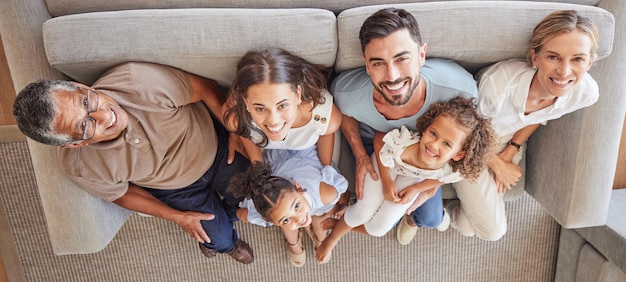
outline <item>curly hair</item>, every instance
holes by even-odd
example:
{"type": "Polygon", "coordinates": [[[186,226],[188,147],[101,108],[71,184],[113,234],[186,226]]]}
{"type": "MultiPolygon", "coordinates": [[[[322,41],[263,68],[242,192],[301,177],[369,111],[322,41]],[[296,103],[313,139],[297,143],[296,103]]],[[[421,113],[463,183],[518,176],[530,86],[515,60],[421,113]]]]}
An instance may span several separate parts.
{"type": "Polygon", "coordinates": [[[258,51],[249,51],[242,57],[237,66],[236,74],[227,97],[227,108],[224,114],[224,120],[236,120],[236,129],[227,125],[228,129],[246,138],[250,138],[250,131],[254,130],[260,133],[263,139],[257,146],[264,147],[268,144],[268,137],[260,130],[252,125],[252,117],[246,109],[245,100],[249,88],[255,85],[266,82],[274,84],[286,83],[291,85],[292,91],[296,92],[299,85],[302,89],[302,102],[313,101],[313,107],[326,102],[322,92],[326,89],[331,70],[323,65],[310,63],[304,59],[278,47],[271,47],[258,51]]]}
{"type": "Polygon", "coordinates": [[[468,99],[459,96],[454,98],[447,102],[437,102],[431,105],[427,112],[418,119],[416,125],[417,131],[421,136],[426,129],[432,124],[437,117],[444,116],[454,118],[458,126],[467,129],[468,135],[461,150],[466,152],[466,156],[462,159],[458,161],[450,160],[449,163],[455,172],[459,171],[462,176],[470,181],[474,181],[478,177],[481,170],[486,166],[487,160],[492,152],[492,148],[495,144],[495,136],[491,124],[491,120],[480,115],[477,111],[476,98],[468,99]]]}
{"type": "Polygon", "coordinates": [[[246,171],[232,178],[229,183],[228,191],[237,197],[244,197],[253,201],[255,207],[259,213],[267,222],[272,222],[268,215],[278,202],[285,192],[293,191],[297,190],[296,186],[290,181],[281,177],[272,175],[272,171],[270,165],[264,162],[256,161],[248,167],[246,171]]]}

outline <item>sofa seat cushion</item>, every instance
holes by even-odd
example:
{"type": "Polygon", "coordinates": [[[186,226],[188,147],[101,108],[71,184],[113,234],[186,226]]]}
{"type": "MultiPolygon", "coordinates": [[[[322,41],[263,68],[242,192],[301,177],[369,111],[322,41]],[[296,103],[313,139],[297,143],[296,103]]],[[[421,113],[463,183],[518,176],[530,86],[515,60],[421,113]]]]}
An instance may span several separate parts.
{"type": "Polygon", "coordinates": [[[594,281],[603,282],[626,281],[626,274],[603,256],[589,244],[585,244],[580,251],[579,258],[577,265],[576,275],[575,281],[594,281]]]}

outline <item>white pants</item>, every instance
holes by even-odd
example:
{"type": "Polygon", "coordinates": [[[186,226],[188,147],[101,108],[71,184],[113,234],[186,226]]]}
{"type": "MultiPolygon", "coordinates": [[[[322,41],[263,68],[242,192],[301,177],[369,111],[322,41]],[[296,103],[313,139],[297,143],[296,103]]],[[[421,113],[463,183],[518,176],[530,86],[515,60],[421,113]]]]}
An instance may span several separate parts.
{"type": "MultiPolygon", "coordinates": [[[[488,168],[484,168],[474,184],[464,180],[453,184],[460,202],[460,207],[451,214],[455,228],[462,234],[466,236],[476,236],[484,240],[493,241],[499,240],[507,231],[507,222],[503,194],[499,194],[495,181],[488,168]]],[[[518,164],[521,160],[523,149],[513,157],[513,163],[518,164]]],[[[502,151],[506,145],[499,144],[497,152],[502,151]]]]}
{"type": "MultiPolygon", "coordinates": [[[[364,179],[363,197],[353,205],[349,206],[344,215],[344,219],[347,225],[353,228],[360,225],[364,225],[365,229],[370,235],[379,237],[384,235],[395,226],[395,224],[399,221],[416,198],[418,194],[406,204],[397,204],[389,201],[384,198],[382,183],[381,181],[374,181],[368,173],[364,179]]],[[[413,184],[421,182],[425,179],[390,174],[396,185],[398,192],[413,184]]],[[[372,162],[376,172],[380,175],[375,154],[373,155],[372,162]]]]}

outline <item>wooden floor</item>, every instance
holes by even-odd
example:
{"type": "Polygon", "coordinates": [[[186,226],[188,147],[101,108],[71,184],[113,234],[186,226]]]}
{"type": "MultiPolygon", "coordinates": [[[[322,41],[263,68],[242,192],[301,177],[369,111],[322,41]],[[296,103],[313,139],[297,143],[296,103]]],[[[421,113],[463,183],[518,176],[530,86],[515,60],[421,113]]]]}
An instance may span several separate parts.
{"type": "Polygon", "coordinates": [[[4,282],[8,281],[8,278],[5,270],[4,267],[1,257],[0,258],[0,282],[4,282]]]}
{"type": "MultiPolygon", "coordinates": [[[[0,114],[0,125],[6,125],[10,124],[6,117],[7,113],[9,115],[13,124],[15,123],[11,114],[10,107],[9,106],[13,104],[13,100],[7,101],[4,97],[13,97],[9,95],[12,93],[14,98],[13,83],[12,85],[10,74],[6,60],[5,53],[0,35],[0,114]],[[11,81],[10,85],[7,84],[11,81]]],[[[0,282],[8,281],[5,268],[1,256],[0,259],[0,282]]]]}
{"type": "Polygon", "coordinates": [[[613,188],[615,189],[626,188],[626,117],[625,115],[624,123],[624,127],[622,131],[621,141],[618,158],[617,166],[613,188]]]}
{"type": "Polygon", "coordinates": [[[12,82],[10,72],[5,55],[4,47],[2,43],[2,38],[0,34],[0,126],[5,125],[14,125],[15,121],[12,115],[12,107],[15,95],[14,86],[12,82]]]}

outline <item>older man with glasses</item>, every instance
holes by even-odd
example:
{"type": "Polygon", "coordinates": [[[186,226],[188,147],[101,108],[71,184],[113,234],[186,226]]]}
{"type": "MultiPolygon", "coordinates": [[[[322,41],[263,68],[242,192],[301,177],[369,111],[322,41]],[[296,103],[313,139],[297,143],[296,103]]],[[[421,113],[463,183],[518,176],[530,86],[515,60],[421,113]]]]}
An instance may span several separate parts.
{"type": "Polygon", "coordinates": [[[241,263],[247,264],[253,262],[253,253],[248,244],[239,239],[233,227],[240,198],[236,198],[226,191],[230,177],[245,170],[250,162],[238,153],[233,162],[228,164],[228,133],[212,112],[219,116],[224,97],[214,81],[170,67],[148,63],[124,63],[109,70],[91,87],[74,82],[43,80],[29,84],[17,95],[14,107],[14,116],[21,131],[30,138],[41,143],[58,146],[58,155],[61,167],[66,174],[83,189],[96,196],[131,210],[173,221],[197,241],[203,254],[212,258],[218,253],[226,253],[241,263]]]}

